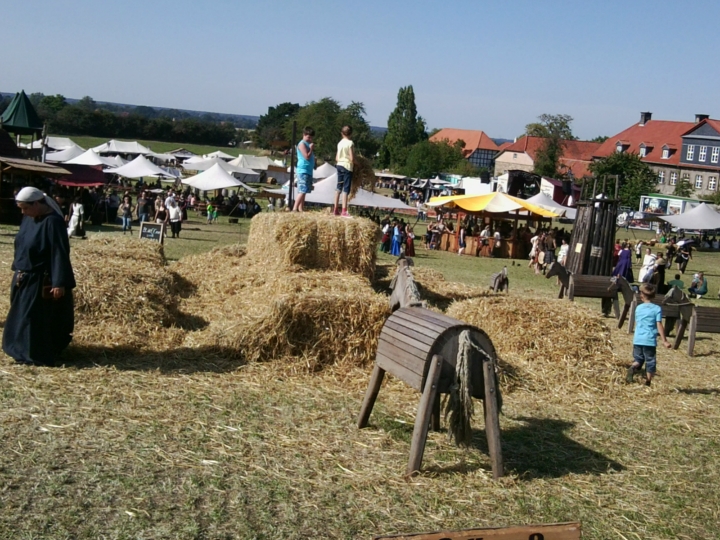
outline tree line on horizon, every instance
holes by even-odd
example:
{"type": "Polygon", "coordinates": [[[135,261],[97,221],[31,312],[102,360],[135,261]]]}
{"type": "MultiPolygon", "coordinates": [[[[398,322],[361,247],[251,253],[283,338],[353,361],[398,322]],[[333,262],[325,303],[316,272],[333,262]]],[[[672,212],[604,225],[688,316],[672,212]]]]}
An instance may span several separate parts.
{"type": "MultiPolygon", "coordinates": [[[[138,139],[223,146],[234,146],[248,138],[246,130],[238,130],[233,122],[220,120],[225,116],[209,113],[199,116],[187,112],[174,109],[156,109],[144,106],[129,106],[98,103],[90,97],[86,96],[74,103],[69,103],[63,95],[45,95],[41,93],[33,93],[28,96],[40,117],[48,126],[48,132],[59,135],[138,139]]],[[[0,114],[6,109],[12,98],[6,97],[0,100],[0,114]]]]}

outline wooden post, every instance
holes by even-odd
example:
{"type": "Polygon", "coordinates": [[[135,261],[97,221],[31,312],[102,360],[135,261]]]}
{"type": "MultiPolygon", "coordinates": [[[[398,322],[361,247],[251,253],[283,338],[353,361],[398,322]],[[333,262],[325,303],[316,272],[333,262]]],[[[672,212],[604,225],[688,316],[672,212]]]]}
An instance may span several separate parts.
{"type": "Polygon", "coordinates": [[[620,319],[620,312],[618,295],[616,294],[614,298],[612,298],[612,300],[613,312],[616,319],[620,319]]]}
{"type": "Polygon", "coordinates": [[[441,406],[440,394],[437,394],[433,405],[433,409],[431,421],[431,425],[430,429],[433,431],[440,431],[441,406]]]}
{"type": "Polygon", "coordinates": [[[674,345],[674,349],[678,349],[684,336],[685,331],[688,325],[687,321],[681,318],[678,324],[677,333],[674,345]]]}
{"type": "Polygon", "coordinates": [[[688,341],[688,356],[693,357],[694,355],[694,351],[695,339],[697,328],[697,312],[693,309],[693,313],[690,319],[688,341]]]}
{"type": "Polygon", "coordinates": [[[503,476],[503,463],[498,412],[498,396],[495,384],[496,379],[494,362],[490,359],[484,357],[483,362],[483,370],[485,390],[484,398],[485,420],[485,428],[493,474],[493,478],[497,479],[503,476]]]}
{"type": "Polygon", "coordinates": [[[360,429],[366,427],[385,374],[385,370],[381,368],[376,364],[374,367],[364,400],[363,401],[357,424],[360,429]]]}
{"type": "Polygon", "coordinates": [[[427,377],[418,408],[411,442],[410,455],[408,465],[406,472],[408,476],[414,474],[420,470],[425,447],[430,420],[434,403],[438,390],[438,384],[442,368],[443,358],[438,355],[434,355],[431,361],[427,377]]]}

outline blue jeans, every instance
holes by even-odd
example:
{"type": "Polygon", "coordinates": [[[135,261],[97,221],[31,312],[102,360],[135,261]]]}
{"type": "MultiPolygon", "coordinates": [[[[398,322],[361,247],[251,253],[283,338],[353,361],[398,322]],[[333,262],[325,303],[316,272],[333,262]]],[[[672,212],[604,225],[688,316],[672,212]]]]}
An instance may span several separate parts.
{"type": "Polygon", "coordinates": [[[656,373],[656,346],[633,345],[633,361],[638,364],[640,368],[645,364],[647,373],[656,373]]]}
{"type": "Polygon", "coordinates": [[[140,213],[139,216],[139,221],[140,223],[149,221],[148,220],[148,216],[149,217],[147,213],[140,213]]]}
{"type": "Polygon", "coordinates": [[[121,217],[122,223],[122,231],[131,230],[131,224],[132,218],[123,216],[121,217]]]}
{"type": "Polygon", "coordinates": [[[337,171],[338,179],[337,184],[336,191],[345,193],[349,194],[351,189],[352,175],[352,171],[347,170],[345,167],[337,165],[337,171]]]}

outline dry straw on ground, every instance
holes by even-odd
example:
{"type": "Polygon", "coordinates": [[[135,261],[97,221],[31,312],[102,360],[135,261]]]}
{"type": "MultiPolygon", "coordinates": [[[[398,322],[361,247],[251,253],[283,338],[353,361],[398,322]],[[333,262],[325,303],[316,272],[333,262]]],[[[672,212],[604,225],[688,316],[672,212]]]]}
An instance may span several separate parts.
{"type": "Polygon", "coordinates": [[[346,271],[372,279],[375,270],[376,244],[379,230],[376,224],[366,219],[344,219],[325,214],[315,213],[264,213],[253,217],[248,243],[248,255],[266,271],[276,268],[316,270],[346,271]]]}
{"type": "Polygon", "coordinates": [[[520,370],[504,379],[504,384],[511,387],[517,385],[539,390],[559,391],[572,387],[579,389],[609,391],[619,378],[618,362],[614,352],[609,329],[602,319],[583,306],[563,300],[497,295],[455,303],[447,311],[448,315],[467,322],[484,330],[492,340],[500,357],[520,370]]]}

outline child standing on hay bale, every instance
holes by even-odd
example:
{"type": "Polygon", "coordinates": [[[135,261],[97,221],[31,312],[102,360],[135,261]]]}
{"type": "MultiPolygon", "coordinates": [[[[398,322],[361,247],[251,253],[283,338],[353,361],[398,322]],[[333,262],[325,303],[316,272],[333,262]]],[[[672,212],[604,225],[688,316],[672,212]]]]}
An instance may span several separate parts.
{"type": "Polygon", "coordinates": [[[655,297],[656,289],[654,285],[644,282],[640,287],[640,292],[642,303],[636,308],[635,315],[636,324],[633,342],[633,355],[634,361],[627,371],[626,382],[632,383],[634,376],[644,364],[646,369],[646,380],[645,385],[649,386],[656,371],[656,349],[657,335],[661,337],[663,344],[666,348],[671,348],[671,344],[667,340],[662,322],[662,308],[650,301],[655,297]]]}
{"type": "Polygon", "coordinates": [[[306,194],[311,192],[313,183],[313,174],[315,166],[315,159],[313,138],[315,133],[313,128],[306,126],[303,131],[303,139],[297,144],[297,162],[296,173],[298,193],[294,203],[293,212],[303,212],[306,194]]]}
{"type": "Polygon", "coordinates": [[[341,129],[342,140],[337,144],[336,164],[338,179],[335,194],[333,214],[343,217],[350,218],[347,208],[348,204],[348,197],[351,190],[353,170],[354,154],[354,142],[351,140],[352,130],[351,126],[347,125],[341,129]],[[342,213],[338,206],[341,192],[342,194],[342,213]]]}

